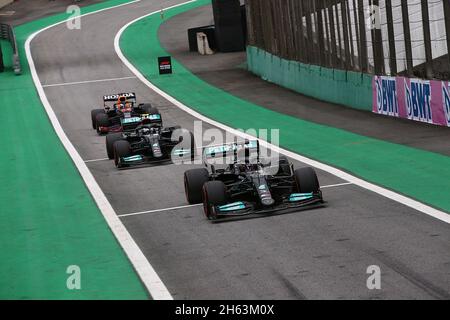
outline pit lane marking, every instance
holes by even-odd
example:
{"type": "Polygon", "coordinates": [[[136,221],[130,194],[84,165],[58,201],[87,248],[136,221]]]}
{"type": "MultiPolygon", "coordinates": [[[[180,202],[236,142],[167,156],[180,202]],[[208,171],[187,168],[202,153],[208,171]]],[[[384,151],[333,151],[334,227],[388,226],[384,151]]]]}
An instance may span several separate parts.
{"type": "MultiPolygon", "coordinates": [[[[155,213],[156,213],[179,210],[188,208],[199,207],[203,205],[204,204],[196,204],[192,205],[187,205],[168,208],[157,209],[146,211],[131,213],[118,215],[119,218],[123,218],[125,217],[141,215],[155,213]]],[[[321,186],[321,189],[326,188],[340,187],[341,186],[352,185],[353,183],[348,182],[346,183],[337,184],[321,186]]]]}
{"type": "Polygon", "coordinates": [[[127,77],[110,78],[104,79],[90,80],[74,82],[59,83],[53,84],[42,85],[43,88],[52,87],[65,86],[76,85],[93,83],[106,82],[112,81],[127,80],[132,79],[136,79],[136,76],[129,76],[127,77]]]}
{"type": "Polygon", "coordinates": [[[86,160],[83,162],[88,163],[99,162],[103,161],[110,160],[109,158],[99,158],[101,159],[96,159],[86,160]]]}
{"type": "Polygon", "coordinates": [[[204,205],[202,204],[196,204],[192,205],[187,205],[174,207],[168,208],[158,209],[146,211],[118,215],[120,218],[132,216],[141,215],[153,213],[157,213],[161,212],[177,210],[194,207],[198,207],[204,205]]]}
{"type": "Polygon", "coordinates": [[[351,182],[347,182],[343,183],[335,184],[323,186],[320,187],[321,189],[328,188],[340,187],[341,186],[353,185],[353,183],[351,182]]]}

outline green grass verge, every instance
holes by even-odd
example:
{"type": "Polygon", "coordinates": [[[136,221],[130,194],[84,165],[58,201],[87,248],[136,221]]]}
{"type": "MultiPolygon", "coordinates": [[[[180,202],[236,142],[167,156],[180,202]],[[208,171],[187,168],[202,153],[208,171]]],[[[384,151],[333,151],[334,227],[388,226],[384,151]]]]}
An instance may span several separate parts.
{"type": "MultiPolygon", "coordinates": [[[[0,74],[0,103],[2,107],[2,118],[0,146],[0,241],[2,245],[0,255],[0,299],[147,299],[148,295],[129,261],[113,235],[83,182],[76,168],[57,137],[42,106],[32,81],[24,50],[24,42],[30,34],[44,27],[67,18],[65,13],[23,24],[15,29],[23,71],[22,76],[15,76],[12,70],[10,58],[6,58],[7,72],[0,74]],[[66,286],[68,275],[65,271],[69,265],[78,265],[81,269],[81,290],[68,290],[66,286]]],[[[83,14],[127,2],[123,0],[112,0],[81,9],[83,14]]],[[[9,45],[2,43],[4,51],[9,45]]]]}
{"type": "MultiPolygon", "coordinates": [[[[129,27],[124,33],[120,42],[124,54],[152,83],[191,108],[208,117],[235,128],[247,129],[251,128],[280,129],[280,143],[282,147],[349,172],[366,180],[399,192],[435,207],[450,212],[450,198],[447,193],[450,188],[450,158],[445,156],[355,134],[335,128],[317,124],[269,110],[231,95],[199,79],[177,61],[173,61],[174,75],[159,76],[156,62],[158,56],[163,56],[168,54],[162,47],[158,38],[158,27],[164,22],[158,14],[139,21],[129,27]]],[[[165,12],[165,20],[185,11],[210,3],[210,0],[201,0],[165,12]]]]}

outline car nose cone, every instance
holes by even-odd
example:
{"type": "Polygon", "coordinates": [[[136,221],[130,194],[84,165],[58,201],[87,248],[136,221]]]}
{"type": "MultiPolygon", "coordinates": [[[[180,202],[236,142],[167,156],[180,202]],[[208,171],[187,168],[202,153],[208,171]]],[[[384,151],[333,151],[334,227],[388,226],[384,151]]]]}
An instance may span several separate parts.
{"type": "Polygon", "coordinates": [[[262,199],[261,201],[264,206],[272,206],[275,202],[275,200],[271,198],[264,198],[266,199],[262,199]]]}

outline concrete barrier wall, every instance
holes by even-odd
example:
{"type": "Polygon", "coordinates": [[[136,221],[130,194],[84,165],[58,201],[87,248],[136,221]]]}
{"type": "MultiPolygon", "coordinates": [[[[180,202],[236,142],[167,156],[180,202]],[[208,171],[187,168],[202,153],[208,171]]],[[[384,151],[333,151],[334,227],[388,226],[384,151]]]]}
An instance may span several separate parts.
{"type": "Polygon", "coordinates": [[[0,8],[1,8],[13,2],[15,0],[0,0],[0,8]]]}
{"type": "Polygon", "coordinates": [[[282,59],[263,50],[252,46],[247,46],[247,60],[249,70],[265,80],[318,99],[362,110],[372,111],[372,82],[373,76],[368,74],[327,68],[314,65],[303,64],[299,62],[282,59]]]}

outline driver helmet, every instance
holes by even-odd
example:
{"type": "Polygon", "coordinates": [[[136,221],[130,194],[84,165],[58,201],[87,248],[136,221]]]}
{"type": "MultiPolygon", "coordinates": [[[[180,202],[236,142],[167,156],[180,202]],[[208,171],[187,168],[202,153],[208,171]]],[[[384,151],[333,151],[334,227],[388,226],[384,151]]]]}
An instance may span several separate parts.
{"type": "Polygon", "coordinates": [[[131,112],[132,107],[132,103],[128,101],[127,100],[125,96],[120,96],[116,104],[119,110],[123,112],[131,112]]]}

